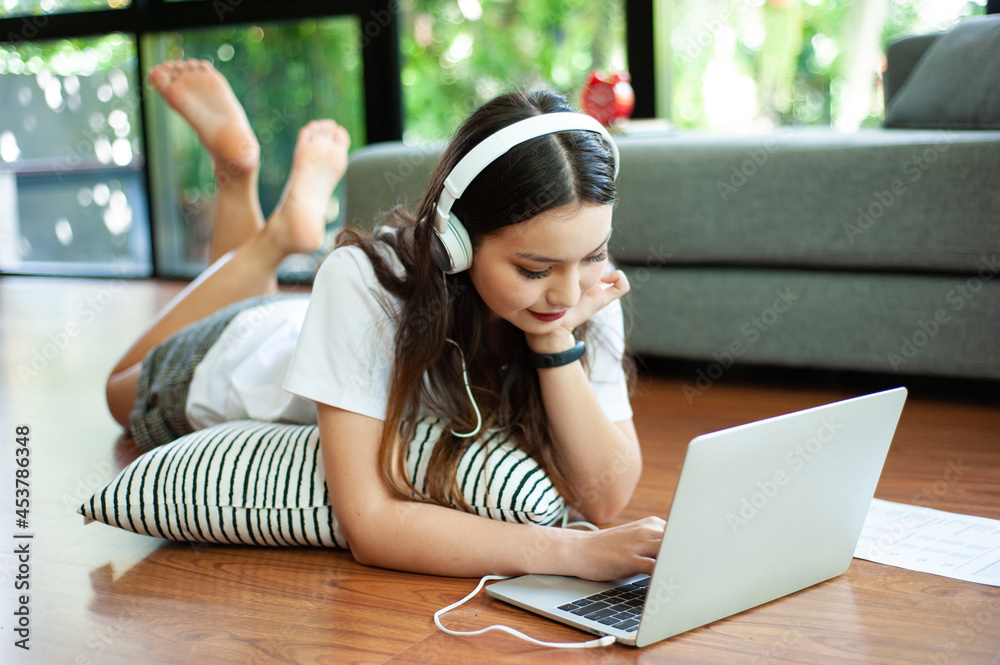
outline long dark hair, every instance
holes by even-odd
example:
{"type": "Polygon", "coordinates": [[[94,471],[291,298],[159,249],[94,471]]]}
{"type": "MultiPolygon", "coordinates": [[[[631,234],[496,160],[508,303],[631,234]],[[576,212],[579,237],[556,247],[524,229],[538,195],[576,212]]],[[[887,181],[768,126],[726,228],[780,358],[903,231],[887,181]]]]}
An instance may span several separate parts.
{"type": "MultiPolygon", "coordinates": [[[[395,495],[470,510],[458,485],[455,468],[472,439],[455,437],[451,432],[471,432],[477,421],[465,391],[458,351],[447,340],[454,340],[463,351],[472,391],[484,417],[480,440],[497,435],[516,444],[539,463],[563,497],[572,503],[576,495],[554,446],[542,403],[537,373],[526,364],[524,335],[510,325],[487,326],[489,311],[473,286],[467,271],[446,276],[432,263],[433,212],[445,179],[457,162],[477,144],[503,127],[533,115],[572,111],[563,97],[541,89],[505,94],[479,107],[463,124],[438,161],[414,215],[398,208],[390,213],[387,222],[398,230],[367,235],[349,228],[338,234],[337,245],[357,245],[369,256],[380,284],[400,302],[393,374],[379,454],[382,477],[395,495]],[[419,415],[429,413],[441,418],[445,429],[428,462],[426,494],[418,491],[404,472],[407,452],[419,415]],[[381,242],[391,246],[406,270],[399,276],[378,246],[381,242]]],[[[570,204],[612,204],[616,201],[612,150],[600,135],[589,131],[564,131],[527,140],[493,162],[475,178],[452,209],[468,230],[474,251],[482,239],[506,226],[523,222],[547,210],[570,204]]],[[[588,334],[584,325],[575,332],[581,338],[588,334]]]]}

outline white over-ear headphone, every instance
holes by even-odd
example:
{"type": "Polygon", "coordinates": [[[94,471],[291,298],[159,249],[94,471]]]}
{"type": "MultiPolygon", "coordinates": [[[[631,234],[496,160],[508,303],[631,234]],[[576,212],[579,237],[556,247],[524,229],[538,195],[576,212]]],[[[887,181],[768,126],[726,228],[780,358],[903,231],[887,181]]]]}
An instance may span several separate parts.
{"type": "Polygon", "coordinates": [[[433,251],[434,261],[443,272],[451,274],[467,270],[472,264],[472,245],[467,231],[462,223],[451,211],[452,207],[479,173],[495,160],[517,145],[533,138],[557,132],[577,130],[590,131],[601,134],[612,149],[614,157],[614,174],[617,178],[619,163],[619,154],[617,146],[607,129],[594,118],[586,114],[570,112],[555,112],[530,117],[507,126],[486,138],[462,158],[445,179],[443,189],[436,206],[434,216],[434,227],[438,242],[433,251]]]}

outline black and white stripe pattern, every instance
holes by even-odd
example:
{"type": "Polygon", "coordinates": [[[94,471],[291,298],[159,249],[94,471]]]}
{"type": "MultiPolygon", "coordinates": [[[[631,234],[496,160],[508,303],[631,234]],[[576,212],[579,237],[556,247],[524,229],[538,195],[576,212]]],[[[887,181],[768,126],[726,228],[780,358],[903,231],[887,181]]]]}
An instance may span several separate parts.
{"type": "MultiPolygon", "coordinates": [[[[499,432],[491,431],[480,444],[469,447],[456,466],[459,486],[466,501],[477,515],[497,520],[548,525],[562,517],[567,505],[536,461],[510,443],[499,438],[499,432]]],[[[407,468],[415,487],[426,493],[426,471],[431,452],[441,433],[436,420],[426,419],[418,423],[417,431],[408,451],[407,468]]]]}
{"type": "MultiPolygon", "coordinates": [[[[316,546],[345,548],[349,546],[332,510],[325,484],[318,430],[316,426],[237,421],[195,432],[140,456],[79,509],[86,518],[135,532],[178,541],[273,546],[316,546]]],[[[534,460],[494,435],[465,453],[457,468],[464,497],[478,515],[500,520],[540,524],[554,524],[565,512],[566,504],[534,460]]],[[[431,449],[440,435],[436,420],[425,420],[418,424],[418,435],[408,448],[408,468],[416,486],[422,490],[431,449]]]]}
{"type": "Polygon", "coordinates": [[[196,432],[142,455],[80,508],[85,517],[135,532],[179,541],[263,545],[308,545],[346,548],[347,544],[332,511],[323,478],[318,428],[310,426],[234,421],[196,432]]]}

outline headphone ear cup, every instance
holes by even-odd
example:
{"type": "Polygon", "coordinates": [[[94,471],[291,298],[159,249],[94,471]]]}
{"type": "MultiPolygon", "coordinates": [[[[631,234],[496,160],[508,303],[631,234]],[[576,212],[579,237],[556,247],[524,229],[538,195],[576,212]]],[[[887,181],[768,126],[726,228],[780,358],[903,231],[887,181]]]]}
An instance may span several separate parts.
{"type": "Polygon", "coordinates": [[[450,212],[445,231],[441,232],[435,229],[436,237],[432,245],[432,257],[437,267],[446,273],[452,274],[468,270],[472,264],[472,244],[467,231],[462,223],[454,214],[450,212]]]}
{"type": "Polygon", "coordinates": [[[431,241],[431,255],[434,265],[440,270],[445,273],[452,273],[452,267],[451,261],[443,242],[441,238],[441,234],[436,231],[431,241]]]}

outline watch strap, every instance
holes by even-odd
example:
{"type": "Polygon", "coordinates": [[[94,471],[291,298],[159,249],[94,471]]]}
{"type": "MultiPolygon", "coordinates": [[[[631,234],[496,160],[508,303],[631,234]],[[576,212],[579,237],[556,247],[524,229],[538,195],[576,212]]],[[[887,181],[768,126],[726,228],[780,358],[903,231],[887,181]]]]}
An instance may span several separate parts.
{"type": "Polygon", "coordinates": [[[566,365],[579,359],[585,354],[586,348],[585,344],[583,340],[577,340],[575,344],[572,348],[562,352],[553,354],[541,354],[535,353],[529,350],[527,354],[528,364],[534,368],[553,368],[566,365]]]}

